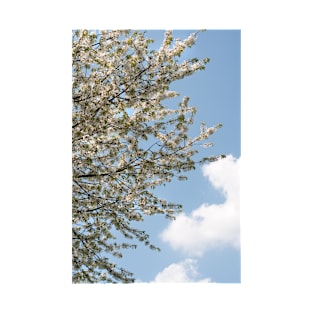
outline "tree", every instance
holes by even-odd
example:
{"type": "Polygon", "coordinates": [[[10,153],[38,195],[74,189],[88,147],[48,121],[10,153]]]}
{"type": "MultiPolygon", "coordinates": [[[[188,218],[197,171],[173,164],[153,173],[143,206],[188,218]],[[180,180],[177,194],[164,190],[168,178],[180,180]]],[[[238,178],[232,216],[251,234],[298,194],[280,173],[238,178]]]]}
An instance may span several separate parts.
{"type": "Polygon", "coordinates": [[[180,57],[185,48],[194,46],[197,33],[192,34],[184,40],[174,40],[172,31],[165,31],[163,45],[156,51],[150,50],[148,45],[154,41],[146,38],[144,32],[127,30],[99,31],[75,30],[72,37],[72,103],[73,107],[72,120],[72,173],[73,177],[72,196],[72,278],[74,283],[119,282],[134,282],[133,274],[126,270],[117,266],[116,259],[121,258],[123,249],[136,248],[135,240],[143,243],[153,250],[160,250],[152,244],[146,231],[137,229],[135,223],[143,220],[146,215],[163,214],[172,220],[183,209],[180,204],[170,203],[163,199],[158,198],[154,191],[157,186],[166,184],[176,177],[181,180],[187,179],[184,173],[195,168],[196,163],[215,161],[224,156],[213,156],[196,161],[192,158],[197,152],[195,146],[208,139],[222,124],[208,128],[202,123],[199,135],[193,139],[188,136],[189,126],[193,124],[196,109],[188,105],[189,98],[185,96],[175,109],[165,105],[163,101],[179,95],[170,89],[170,83],[204,69],[209,59],[199,60],[195,58],[180,62],[180,57]]]}

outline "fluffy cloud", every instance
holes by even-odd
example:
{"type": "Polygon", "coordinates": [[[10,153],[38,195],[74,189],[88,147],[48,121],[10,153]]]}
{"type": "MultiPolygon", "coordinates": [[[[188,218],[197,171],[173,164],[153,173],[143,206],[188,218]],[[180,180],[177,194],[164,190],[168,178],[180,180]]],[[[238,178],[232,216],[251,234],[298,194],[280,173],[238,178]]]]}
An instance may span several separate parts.
{"type": "Polygon", "coordinates": [[[189,216],[183,213],[170,223],[168,227],[160,234],[163,241],[169,243],[174,249],[179,250],[190,256],[201,256],[208,249],[223,245],[230,245],[239,248],[240,244],[240,226],[239,203],[239,168],[240,160],[228,155],[225,159],[203,166],[203,175],[209,179],[213,187],[222,192],[225,197],[225,202],[221,204],[203,204],[198,208],[191,212],[189,216]]]}
{"type": "Polygon", "coordinates": [[[192,259],[187,259],[178,263],[174,263],[165,268],[162,272],[158,273],[152,283],[208,283],[212,282],[210,278],[207,278],[198,280],[199,274],[197,268],[197,261],[192,259]]]}

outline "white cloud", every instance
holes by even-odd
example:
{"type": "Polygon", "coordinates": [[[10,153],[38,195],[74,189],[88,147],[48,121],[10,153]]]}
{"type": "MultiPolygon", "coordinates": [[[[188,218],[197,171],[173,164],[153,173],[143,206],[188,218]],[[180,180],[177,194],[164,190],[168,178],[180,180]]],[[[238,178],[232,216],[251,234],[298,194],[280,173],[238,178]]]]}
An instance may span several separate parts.
{"type": "Polygon", "coordinates": [[[240,160],[228,155],[225,159],[203,166],[203,175],[209,179],[213,187],[221,191],[225,197],[225,202],[221,204],[203,204],[198,208],[192,211],[189,216],[183,213],[174,220],[169,225],[161,234],[161,239],[165,242],[169,243],[174,249],[179,250],[190,256],[200,256],[208,249],[223,245],[230,245],[239,248],[240,244],[240,226],[239,203],[239,168],[240,160]]]}
{"type": "Polygon", "coordinates": [[[162,272],[158,273],[152,283],[210,283],[212,282],[210,278],[207,278],[198,280],[199,274],[197,268],[197,261],[193,259],[187,259],[178,263],[174,263],[165,268],[162,272]]]}

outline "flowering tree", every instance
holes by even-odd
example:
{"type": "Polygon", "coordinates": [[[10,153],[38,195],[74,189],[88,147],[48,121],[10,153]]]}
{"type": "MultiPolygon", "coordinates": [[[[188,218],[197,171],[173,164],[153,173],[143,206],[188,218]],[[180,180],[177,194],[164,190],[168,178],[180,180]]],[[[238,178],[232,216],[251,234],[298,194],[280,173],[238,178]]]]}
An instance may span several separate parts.
{"type": "Polygon", "coordinates": [[[197,33],[192,34],[185,40],[174,40],[171,30],[164,33],[164,40],[158,51],[149,50],[149,45],[153,40],[146,38],[144,32],[124,30],[92,32],[85,30],[73,31],[72,44],[72,103],[73,107],[72,120],[72,163],[73,169],[72,206],[72,275],[74,283],[89,282],[134,282],[133,274],[126,270],[117,266],[115,258],[122,258],[122,249],[135,248],[134,240],[142,242],[153,250],[160,250],[150,243],[149,236],[145,231],[136,228],[137,222],[144,220],[144,216],[162,214],[171,219],[182,209],[181,205],[168,202],[157,197],[153,190],[158,186],[166,184],[176,177],[181,180],[186,179],[184,172],[194,169],[196,163],[215,161],[224,156],[213,156],[196,161],[192,158],[196,153],[195,144],[211,145],[205,142],[222,124],[207,128],[203,123],[197,137],[191,139],[188,135],[188,128],[192,124],[196,109],[188,105],[189,98],[185,96],[175,109],[165,106],[163,100],[177,96],[177,92],[169,90],[171,83],[204,68],[209,59],[180,61],[180,57],[185,48],[194,45],[197,33]]]}

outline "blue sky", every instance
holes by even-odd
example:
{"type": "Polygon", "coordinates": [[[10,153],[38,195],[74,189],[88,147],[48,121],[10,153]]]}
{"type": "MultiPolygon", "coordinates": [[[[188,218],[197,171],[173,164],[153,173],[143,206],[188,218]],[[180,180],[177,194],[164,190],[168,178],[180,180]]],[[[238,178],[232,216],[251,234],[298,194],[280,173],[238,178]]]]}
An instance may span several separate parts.
{"type": "MultiPolygon", "coordinates": [[[[150,251],[146,247],[139,244],[137,250],[124,251],[124,256],[118,263],[133,272],[139,282],[196,282],[237,283],[241,281],[239,206],[239,175],[240,139],[240,30],[208,30],[199,34],[196,43],[192,48],[188,48],[182,55],[182,59],[196,57],[200,59],[206,57],[210,58],[205,71],[201,71],[180,81],[172,83],[171,89],[179,92],[180,96],[170,101],[168,105],[176,105],[185,95],[190,97],[189,104],[197,107],[195,123],[190,130],[190,135],[197,135],[200,129],[200,123],[204,122],[209,126],[222,123],[223,127],[210,138],[214,145],[210,148],[199,148],[199,157],[220,154],[227,154],[227,159],[207,166],[198,166],[196,170],[188,173],[189,180],[185,181],[173,181],[165,187],[156,190],[159,196],[168,200],[183,204],[184,214],[173,223],[161,216],[154,216],[146,219],[145,223],[138,223],[138,228],[147,230],[153,243],[161,248],[161,252],[150,251]],[[192,248],[198,245],[198,249],[192,248]]],[[[147,31],[146,36],[154,39],[153,48],[157,49],[162,41],[164,31],[158,30],[147,31]]],[[[194,30],[176,30],[173,37],[185,38],[194,30]]]]}

